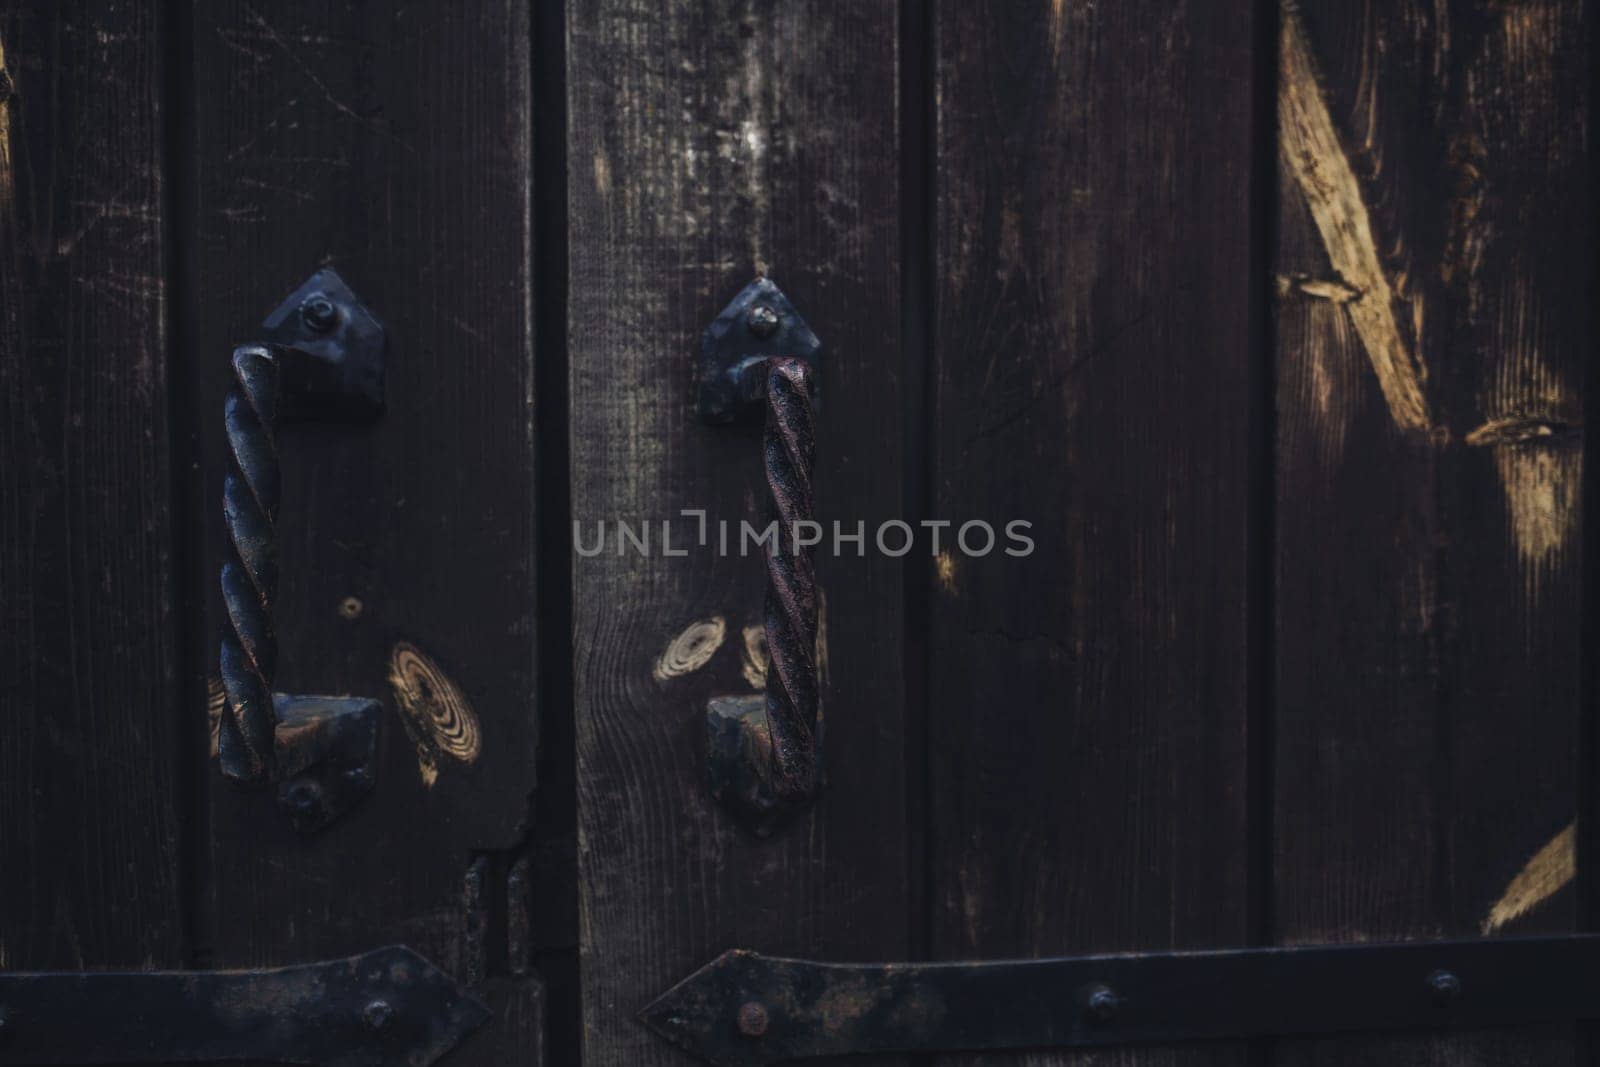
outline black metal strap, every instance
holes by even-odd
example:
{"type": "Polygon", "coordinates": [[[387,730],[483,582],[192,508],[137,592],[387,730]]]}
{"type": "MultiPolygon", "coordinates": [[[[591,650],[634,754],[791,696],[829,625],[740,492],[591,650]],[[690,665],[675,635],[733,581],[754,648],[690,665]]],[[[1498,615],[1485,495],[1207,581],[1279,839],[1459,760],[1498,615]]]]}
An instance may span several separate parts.
{"type": "Polygon", "coordinates": [[[981,1051],[1140,1044],[1347,1032],[1481,1027],[1600,1018],[1600,934],[1551,938],[1283,948],[960,963],[830,964],[729,951],[649,1005],[640,1018],[659,1034],[707,1062],[724,1065],[757,1065],[802,1058],[877,1052],[981,1051]]]}
{"type": "Polygon", "coordinates": [[[484,1004],[412,950],[396,945],[351,958],[270,970],[177,972],[0,973],[0,1064],[66,1065],[253,1061],[326,1067],[381,1067],[388,1064],[431,1065],[491,1016],[484,1004]]]}

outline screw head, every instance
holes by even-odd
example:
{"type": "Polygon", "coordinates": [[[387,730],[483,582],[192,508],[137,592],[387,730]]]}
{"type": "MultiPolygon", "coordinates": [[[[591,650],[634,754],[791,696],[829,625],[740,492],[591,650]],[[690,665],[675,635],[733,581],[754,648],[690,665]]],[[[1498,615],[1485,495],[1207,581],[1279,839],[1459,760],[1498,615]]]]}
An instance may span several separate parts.
{"type": "Polygon", "coordinates": [[[769,1023],[769,1016],[764,1006],[758,1002],[750,1001],[741,1005],[738,1012],[737,1023],[739,1031],[744,1036],[754,1038],[763,1036],[767,1031],[769,1023]]]}
{"type": "Polygon", "coordinates": [[[339,312],[337,306],[325,293],[312,293],[302,303],[299,310],[303,322],[311,330],[318,333],[330,333],[339,323],[339,312]]]}
{"type": "Polygon", "coordinates": [[[1448,1006],[1459,999],[1462,988],[1459,978],[1451,972],[1444,970],[1439,970],[1432,973],[1429,978],[1429,986],[1436,1004],[1440,1006],[1448,1006]]]}
{"type": "Polygon", "coordinates": [[[321,788],[311,781],[301,781],[293,784],[287,792],[284,799],[286,804],[294,813],[302,815],[313,815],[320,811],[322,804],[321,788]]]}
{"type": "Polygon", "coordinates": [[[777,330],[780,318],[775,309],[768,305],[760,304],[751,308],[747,314],[747,327],[754,336],[763,339],[769,337],[777,330]]]}
{"type": "Polygon", "coordinates": [[[1111,987],[1100,985],[1091,989],[1085,1004],[1085,1016],[1090,1023],[1102,1025],[1111,1022],[1115,1017],[1121,1002],[1111,987]]]}
{"type": "Polygon", "coordinates": [[[374,1032],[381,1032],[387,1028],[393,1020],[394,1009],[385,999],[373,999],[363,1008],[362,1019],[366,1026],[374,1032]]]}

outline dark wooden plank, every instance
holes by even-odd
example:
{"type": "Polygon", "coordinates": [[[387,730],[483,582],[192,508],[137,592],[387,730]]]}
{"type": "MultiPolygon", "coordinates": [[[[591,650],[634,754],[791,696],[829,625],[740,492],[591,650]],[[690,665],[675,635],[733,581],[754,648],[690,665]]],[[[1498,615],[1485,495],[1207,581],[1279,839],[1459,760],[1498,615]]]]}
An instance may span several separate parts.
{"type": "Polygon", "coordinates": [[[163,33],[153,5],[8,0],[0,5],[0,418],[0,644],[5,650],[0,713],[0,969],[179,966],[185,963],[178,826],[180,690],[173,582],[162,150],[163,33]]]}
{"type": "Polygon", "coordinates": [[[747,692],[744,629],[759,625],[764,571],[758,558],[715,555],[716,521],[756,519],[764,498],[757,435],[699,424],[694,413],[694,369],[701,329],[754,274],[768,270],[829,346],[816,478],[820,518],[875,524],[897,510],[902,486],[896,96],[897,4],[646,3],[641,0],[575,0],[568,9],[571,413],[573,516],[588,544],[603,520],[614,541],[603,556],[574,559],[574,605],[584,1046],[588,1067],[682,1063],[682,1056],[642,1029],[633,1015],[667,987],[729,946],[846,958],[903,957],[907,948],[901,561],[877,556],[818,559],[827,620],[827,791],[813,814],[765,843],[748,837],[707,797],[703,703],[710,694],[747,692]],[[677,519],[677,547],[697,533],[679,509],[706,508],[713,546],[670,558],[660,553],[660,521],[677,519]],[[616,521],[656,523],[650,556],[614,554],[616,521]],[[691,627],[714,653],[657,661],[691,627]]]}
{"type": "MultiPolygon", "coordinates": [[[[1284,12],[1280,28],[1279,135],[1281,158],[1277,327],[1275,936],[1288,943],[1572,930],[1576,917],[1571,881],[1580,711],[1582,386],[1591,330],[1586,304],[1594,282],[1586,137],[1589,53],[1583,12],[1555,1],[1504,5],[1402,3],[1361,8],[1318,0],[1284,12]]],[[[1308,1042],[1284,1048],[1279,1062],[1573,1062],[1569,1029],[1550,1028],[1469,1038],[1308,1042]]]]}
{"type": "MultiPolygon", "coordinates": [[[[294,425],[281,432],[285,503],[279,522],[283,575],[278,618],[281,689],[380,695],[388,707],[377,791],[355,814],[314,838],[299,838],[265,795],[231,789],[212,771],[206,937],[217,963],[248,964],[325,957],[401,940],[459,975],[505,973],[503,881],[527,836],[536,768],[534,407],[531,34],[527,4],[297,2],[266,5],[237,1],[193,4],[194,140],[192,299],[203,459],[196,491],[209,549],[196,581],[208,604],[197,660],[215,670],[222,532],[218,509],[225,459],[221,417],[231,343],[251,337],[263,314],[319,264],[331,263],[388,325],[387,412],[372,426],[294,425]],[[476,742],[427,759],[410,738],[435,712],[476,722],[476,742]],[[482,945],[469,932],[468,869],[477,852],[492,853],[480,898],[490,920],[482,945]]],[[[463,1054],[464,1062],[503,1063],[533,1037],[503,1017],[463,1054]]],[[[532,982],[511,983],[526,1003],[512,1014],[536,1024],[538,989],[532,982]]]]}
{"type": "MultiPolygon", "coordinates": [[[[955,522],[1030,520],[1033,554],[971,556],[947,538],[933,575],[930,663],[932,950],[935,958],[1011,957],[1139,948],[1235,946],[1248,942],[1247,612],[1251,399],[1249,352],[1252,4],[1081,3],[977,5],[950,0],[936,9],[937,162],[932,512],[955,522]]],[[[1228,1045],[1197,1052],[1125,1052],[1118,1062],[1240,1062],[1242,1050],[1228,1045]]],[[[1065,1053],[1028,1062],[1076,1062],[1065,1053]]]]}

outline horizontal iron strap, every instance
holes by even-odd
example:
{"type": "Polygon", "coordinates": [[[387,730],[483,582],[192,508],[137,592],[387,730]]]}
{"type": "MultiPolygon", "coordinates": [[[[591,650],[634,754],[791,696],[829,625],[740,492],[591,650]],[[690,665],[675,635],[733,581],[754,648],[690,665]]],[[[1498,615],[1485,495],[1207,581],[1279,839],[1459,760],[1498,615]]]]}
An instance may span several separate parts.
{"type": "Polygon", "coordinates": [[[791,1059],[871,1052],[919,1052],[1097,1046],[1359,1031],[1482,1027],[1600,1017],[1600,934],[1561,937],[1305,947],[949,963],[831,964],[731,951],[699,970],[644,1010],[643,1022],[706,1062],[728,1065],[765,1064],[791,1059]]]}
{"type": "Polygon", "coordinates": [[[490,1017],[486,1007],[447,975],[405,947],[393,946],[355,957],[269,970],[164,972],[0,973],[0,1064],[65,1065],[255,1061],[323,1067],[382,1067],[391,1063],[427,1067],[490,1017]]]}

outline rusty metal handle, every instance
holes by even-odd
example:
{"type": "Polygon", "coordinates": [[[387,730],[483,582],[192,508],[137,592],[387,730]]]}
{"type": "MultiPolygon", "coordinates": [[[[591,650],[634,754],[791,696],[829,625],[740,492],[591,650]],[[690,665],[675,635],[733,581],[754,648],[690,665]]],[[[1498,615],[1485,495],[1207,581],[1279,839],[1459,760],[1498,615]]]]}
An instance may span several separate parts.
{"type": "Polygon", "coordinates": [[[764,686],[768,735],[767,782],[780,805],[808,804],[815,793],[817,761],[815,747],[819,702],[816,650],[818,613],[814,555],[811,546],[797,544],[799,525],[814,523],[815,509],[812,481],[815,451],[815,420],[809,393],[810,368],[802,359],[788,357],[771,360],[767,375],[765,428],[763,438],[764,466],[772,513],[778,524],[777,549],[768,553],[764,618],[768,657],[764,686]]]}
{"type": "Polygon", "coordinates": [[[814,469],[820,342],[782,292],[767,278],[756,278],[722,312],[705,332],[701,349],[699,413],[709,423],[729,423],[763,410],[762,457],[774,537],[767,554],[764,623],[768,656],[763,693],[713,697],[707,707],[709,780],[713,796],[750,829],[763,836],[811,804],[820,789],[822,720],[817,662],[818,596],[812,538],[800,538],[801,527],[815,528],[814,469]]]}
{"type": "Polygon", "coordinates": [[[229,459],[222,496],[227,545],[219,579],[226,618],[221,630],[219,664],[224,699],[218,726],[218,762],[225,777],[243,784],[280,783],[279,799],[300,830],[324,827],[373,788],[380,705],[367,698],[287,695],[273,691],[279,654],[274,619],[279,577],[277,529],[282,477],[276,430],[283,419],[315,416],[357,420],[376,414],[381,407],[384,329],[332,270],[318,271],[264,322],[264,342],[241,345],[232,352],[233,385],[225,400],[224,417],[229,459]]]}
{"type": "Polygon", "coordinates": [[[249,345],[234,349],[232,360],[235,383],[225,399],[225,422],[230,457],[222,498],[228,539],[226,558],[221,569],[221,588],[227,616],[221,639],[220,670],[225,701],[219,729],[218,754],[223,774],[237,781],[251,783],[270,781],[274,775],[274,735],[276,720],[272,697],[277,645],[272,616],[278,581],[275,523],[280,500],[280,466],[274,430],[281,377],[279,363],[267,346],[249,345]]]}

